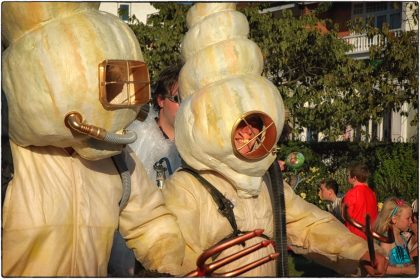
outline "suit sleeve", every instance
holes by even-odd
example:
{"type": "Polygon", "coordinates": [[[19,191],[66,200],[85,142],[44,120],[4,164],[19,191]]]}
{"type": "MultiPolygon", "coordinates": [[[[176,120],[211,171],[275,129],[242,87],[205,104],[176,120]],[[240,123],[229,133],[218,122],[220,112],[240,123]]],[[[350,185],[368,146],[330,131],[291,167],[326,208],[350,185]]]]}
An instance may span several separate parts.
{"type": "Polygon", "coordinates": [[[297,253],[301,254],[333,269],[342,274],[356,274],[360,258],[367,250],[367,244],[364,240],[348,231],[346,227],[329,213],[306,201],[294,193],[290,186],[286,182],[284,187],[286,208],[286,225],[288,240],[291,248],[297,253]]]}
{"type": "Polygon", "coordinates": [[[165,200],[169,210],[177,216],[177,221],[180,227],[186,243],[185,250],[185,259],[184,257],[180,275],[184,275],[197,268],[196,265],[196,260],[205,248],[201,237],[201,223],[200,219],[201,212],[199,206],[201,202],[200,196],[194,191],[203,187],[193,187],[194,183],[198,183],[194,179],[193,181],[190,175],[185,175],[185,173],[178,172],[170,178],[165,185],[163,192],[165,200]]]}
{"type": "Polygon", "coordinates": [[[129,150],[126,159],[128,167],[132,172],[131,187],[131,195],[128,203],[120,215],[120,233],[127,242],[127,246],[133,250],[137,259],[149,270],[157,271],[163,273],[178,274],[182,261],[184,253],[184,241],[174,215],[165,206],[162,193],[148,177],[141,163],[137,159],[135,155],[129,150]]]}

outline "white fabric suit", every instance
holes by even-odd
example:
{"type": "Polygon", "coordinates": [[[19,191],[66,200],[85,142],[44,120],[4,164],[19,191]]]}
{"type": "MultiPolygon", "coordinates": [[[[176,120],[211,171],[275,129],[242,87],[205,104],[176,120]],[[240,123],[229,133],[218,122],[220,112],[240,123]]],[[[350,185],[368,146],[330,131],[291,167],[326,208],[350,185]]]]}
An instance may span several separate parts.
{"type": "Polygon", "coordinates": [[[11,143],[14,161],[15,175],[9,185],[3,209],[2,270],[4,275],[23,276],[106,276],[109,256],[114,232],[118,226],[129,247],[134,249],[136,256],[147,268],[164,272],[176,272],[182,258],[183,248],[181,235],[173,217],[164,206],[162,196],[158,189],[149,179],[132,151],[126,160],[132,176],[132,187],[129,203],[119,216],[119,203],[122,193],[121,179],[113,163],[110,158],[94,161],[85,160],[75,153],[69,155],[64,149],[52,147],[35,147],[23,148],[11,143]]]}
{"type": "MultiPolygon", "coordinates": [[[[367,250],[366,243],[350,232],[330,214],[307,202],[293,192],[289,185],[285,184],[286,219],[287,241],[298,253],[310,254],[316,260],[321,261],[340,272],[346,274],[356,273],[359,259],[367,250]]],[[[227,219],[218,212],[217,206],[208,192],[193,176],[185,172],[177,171],[167,182],[163,191],[167,206],[176,216],[186,242],[185,255],[181,274],[185,274],[194,269],[196,260],[202,252],[232,233],[232,228],[227,219]]],[[[273,237],[273,214],[269,195],[266,186],[262,187],[260,195],[249,199],[244,199],[239,197],[233,185],[216,172],[203,172],[202,176],[233,202],[236,221],[240,230],[247,231],[262,228],[267,236],[273,237]]],[[[273,252],[273,248],[269,246],[217,271],[227,271],[244,264],[258,259],[273,252]]],[[[242,276],[275,276],[275,262],[270,262],[250,271],[242,276]]],[[[238,245],[222,253],[219,258],[245,248],[238,245]]],[[[247,247],[264,239],[257,238],[252,242],[248,242],[247,247]]]]}
{"type": "MultiPolygon", "coordinates": [[[[261,75],[264,63],[262,53],[256,44],[248,39],[249,27],[246,17],[236,10],[235,3],[198,3],[191,7],[187,15],[188,30],[182,43],[182,53],[185,63],[180,73],[179,86],[182,102],[175,121],[175,143],[184,161],[206,179],[233,203],[236,220],[239,230],[244,231],[264,229],[267,236],[273,237],[273,213],[270,199],[263,177],[276,158],[275,150],[284,122],[284,106],[280,93],[272,83],[261,75]],[[248,122],[261,123],[257,135],[252,140],[243,136],[259,125],[250,127],[248,122]],[[242,151],[237,146],[257,139],[251,151],[242,151]]],[[[359,258],[367,251],[367,246],[363,240],[353,235],[330,214],[306,202],[294,194],[290,187],[285,185],[286,218],[288,241],[295,251],[303,253],[324,263],[336,263],[330,266],[344,273],[355,273],[359,258]]],[[[176,216],[186,242],[185,254],[181,275],[195,268],[195,262],[200,254],[232,233],[232,229],[227,219],[220,214],[214,201],[203,185],[189,173],[178,171],[167,181],[163,191],[167,206],[176,216]]],[[[230,270],[274,252],[273,247],[269,246],[217,271],[230,270]]],[[[244,276],[276,276],[275,263],[270,262],[248,272],[244,276]]],[[[244,247],[236,246],[222,253],[219,258],[244,247]]],[[[249,240],[249,246],[262,238],[249,240]]]]}
{"type": "MultiPolygon", "coordinates": [[[[123,145],[136,140],[134,135],[123,131],[136,117],[140,107],[130,104],[125,96],[128,92],[113,86],[107,87],[105,82],[125,84],[133,78],[135,83],[141,78],[133,76],[137,69],[127,65],[145,65],[138,40],[127,24],[112,15],[99,11],[99,2],[37,2],[15,1],[2,3],[2,90],[7,98],[9,121],[9,134],[14,166],[14,175],[8,186],[2,212],[2,276],[15,276],[63,277],[72,276],[105,276],[114,232],[119,227],[121,234],[146,268],[159,271],[176,273],[181,261],[184,247],[182,237],[173,215],[164,207],[162,194],[149,179],[140,163],[130,150],[123,151],[123,145]],[[122,181],[111,157],[127,151],[126,161],[130,174],[123,179],[131,177],[131,194],[127,205],[120,214],[119,204],[122,194],[122,181]],[[114,69],[118,74],[113,76],[114,69]]],[[[147,87],[140,94],[145,100],[149,97],[147,87]]]]}

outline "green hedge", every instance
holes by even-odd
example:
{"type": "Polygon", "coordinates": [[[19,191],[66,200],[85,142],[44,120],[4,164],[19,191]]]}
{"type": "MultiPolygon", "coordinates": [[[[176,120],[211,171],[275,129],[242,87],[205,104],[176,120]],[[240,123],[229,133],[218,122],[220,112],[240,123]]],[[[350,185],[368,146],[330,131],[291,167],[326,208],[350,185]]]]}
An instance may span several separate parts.
{"type": "MultiPolygon", "coordinates": [[[[320,180],[329,177],[336,179],[340,186],[340,192],[343,196],[351,186],[347,182],[346,170],[349,165],[356,161],[361,161],[366,163],[370,169],[371,174],[369,178],[368,182],[376,191],[378,202],[383,202],[388,196],[396,196],[410,202],[418,197],[418,175],[419,171],[418,162],[418,143],[383,143],[381,142],[368,144],[364,143],[342,142],[325,142],[311,143],[296,141],[290,141],[280,144],[280,150],[277,158],[283,161],[290,152],[301,152],[305,157],[305,163],[301,170],[297,173],[303,180],[294,191],[299,194],[307,200],[325,209],[325,204],[319,200],[317,193],[320,180]]],[[[291,175],[296,173],[285,171],[286,180],[291,175]]]]}

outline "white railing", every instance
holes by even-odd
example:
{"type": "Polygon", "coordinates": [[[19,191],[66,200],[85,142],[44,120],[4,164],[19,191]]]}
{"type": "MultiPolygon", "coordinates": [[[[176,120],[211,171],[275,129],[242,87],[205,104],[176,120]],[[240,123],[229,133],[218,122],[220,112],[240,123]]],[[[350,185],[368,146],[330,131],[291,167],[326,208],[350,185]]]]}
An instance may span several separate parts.
{"type": "MultiPolygon", "coordinates": [[[[343,38],[346,42],[354,46],[353,49],[346,53],[346,54],[350,55],[355,54],[367,53],[369,52],[369,48],[374,45],[381,45],[386,44],[386,39],[379,35],[376,35],[372,38],[368,38],[366,34],[358,34],[356,35],[352,35],[344,37],[343,38]]],[[[394,29],[396,30],[391,30],[391,32],[398,36],[402,33],[401,29],[394,29]]]]}

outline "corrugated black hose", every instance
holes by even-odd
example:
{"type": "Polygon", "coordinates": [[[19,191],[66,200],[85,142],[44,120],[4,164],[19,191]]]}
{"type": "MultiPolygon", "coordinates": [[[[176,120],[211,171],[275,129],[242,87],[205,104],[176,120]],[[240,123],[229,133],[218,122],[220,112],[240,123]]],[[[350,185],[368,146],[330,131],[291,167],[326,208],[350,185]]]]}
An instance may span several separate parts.
{"type": "Polygon", "coordinates": [[[288,277],[288,256],[287,245],[286,224],[285,205],[284,190],[282,172],[276,159],[273,164],[269,167],[268,176],[269,180],[267,184],[269,188],[273,211],[274,221],[274,238],[276,245],[276,250],[281,254],[276,260],[277,277],[288,277]]]}
{"type": "Polygon", "coordinates": [[[121,199],[119,203],[120,208],[120,212],[124,209],[128,202],[131,192],[131,176],[125,161],[124,156],[124,151],[119,154],[111,157],[119,173],[121,178],[123,191],[121,199]]]}

